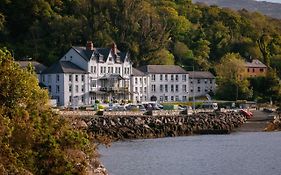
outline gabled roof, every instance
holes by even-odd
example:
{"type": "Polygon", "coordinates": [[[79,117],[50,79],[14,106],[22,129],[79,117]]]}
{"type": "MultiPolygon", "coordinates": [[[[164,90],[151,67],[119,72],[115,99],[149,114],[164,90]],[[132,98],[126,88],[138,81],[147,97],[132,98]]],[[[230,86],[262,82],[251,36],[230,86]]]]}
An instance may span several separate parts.
{"type": "Polygon", "coordinates": [[[58,61],[58,62],[54,64],[48,68],[44,71],[43,70],[42,74],[50,74],[67,73],[71,73],[86,74],[87,72],[78,66],[69,61],[58,61]]]}
{"type": "Polygon", "coordinates": [[[39,74],[43,72],[47,67],[44,65],[36,61],[15,61],[21,66],[19,67],[26,68],[27,68],[30,63],[34,68],[36,73],[39,74]]]}
{"type": "Polygon", "coordinates": [[[246,67],[251,68],[267,68],[267,66],[260,61],[256,59],[253,59],[252,62],[246,62],[246,67]]]}
{"type": "Polygon", "coordinates": [[[181,67],[176,65],[145,65],[147,66],[143,66],[137,69],[139,69],[139,70],[145,73],[164,74],[187,74],[188,72],[181,67]]]}
{"type": "MultiPolygon", "coordinates": [[[[103,56],[103,62],[106,62],[106,60],[108,57],[111,51],[112,51],[111,48],[95,48],[92,50],[87,50],[86,47],[75,46],[71,47],[81,56],[86,60],[89,61],[93,57],[97,59],[97,61],[99,61],[99,57],[102,56],[103,56]]],[[[127,54],[126,52],[122,52],[118,50],[117,51],[117,55],[118,57],[119,55],[121,63],[122,61],[123,63],[125,59],[127,54]]]]}
{"type": "Polygon", "coordinates": [[[215,77],[211,72],[205,71],[188,71],[189,75],[189,78],[200,79],[214,79],[215,77]]]}
{"type": "Polygon", "coordinates": [[[132,75],[135,76],[145,76],[145,73],[135,68],[132,68],[132,75]]]}

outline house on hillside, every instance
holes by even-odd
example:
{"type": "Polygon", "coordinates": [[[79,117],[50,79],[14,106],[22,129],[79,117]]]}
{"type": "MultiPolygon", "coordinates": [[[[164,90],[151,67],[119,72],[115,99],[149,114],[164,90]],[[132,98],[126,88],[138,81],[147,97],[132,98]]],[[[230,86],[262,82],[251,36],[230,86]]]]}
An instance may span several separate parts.
{"type": "Polygon", "coordinates": [[[215,92],[216,85],[215,82],[215,76],[211,73],[207,71],[188,71],[189,75],[189,81],[190,93],[190,97],[206,96],[206,94],[213,93],[215,92]]]}
{"type": "Polygon", "coordinates": [[[147,92],[147,101],[169,102],[180,101],[184,101],[182,102],[188,101],[189,97],[189,73],[179,66],[175,65],[147,65],[139,68],[138,69],[147,75],[147,80],[148,85],[147,92]]]}
{"type": "Polygon", "coordinates": [[[108,101],[126,99],[130,99],[130,80],[132,72],[132,64],[128,52],[122,52],[118,50],[116,44],[114,43],[108,48],[96,48],[90,40],[86,45],[86,47],[78,47],[74,46],[70,48],[66,54],[56,63],[42,72],[42,83],[48,87],[51,96],[57,100],[59,106],[78,106],[94,104],[96,100],[103,101],[107,100],[108,101]]]}
{"type": "Polygon", "coordinates": [[[246,76],[249,77],[253,77],[266,76],[267,70],[267,66],[260,61],[256,59],[253,59],[252,62],[246,62],[245,66],[246,72],[246,76]]]}

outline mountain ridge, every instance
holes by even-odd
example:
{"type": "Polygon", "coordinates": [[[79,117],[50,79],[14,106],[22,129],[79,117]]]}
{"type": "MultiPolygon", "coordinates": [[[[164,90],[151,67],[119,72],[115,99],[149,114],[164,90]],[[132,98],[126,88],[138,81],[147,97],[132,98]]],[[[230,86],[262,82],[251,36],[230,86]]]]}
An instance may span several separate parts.
{"type": "Polygon", "coordinates": [[[194,3],[204,3],[208,5],[216,5],[222,7],[231,8],[237,10],[245,9],[249,11],[256,11],[268,16],[279,19],[281,19],[281,4],[279,3],[268,2],[264,1],[246,0],[235,0],[235,3],[233,3],[233,0],[193,0],[194,3]]]}

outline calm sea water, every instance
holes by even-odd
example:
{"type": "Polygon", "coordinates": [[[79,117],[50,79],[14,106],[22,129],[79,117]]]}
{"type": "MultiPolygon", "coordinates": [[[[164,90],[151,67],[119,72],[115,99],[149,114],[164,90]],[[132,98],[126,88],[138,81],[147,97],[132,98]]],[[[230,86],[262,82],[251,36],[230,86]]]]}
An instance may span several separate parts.
{"type": "Polygon", "coordinates": [[[269,133],[261,132],[253,132],[249,133],[236,133],[228,135],[207,135],[167,138],[138,140],[119,142],[113,143],[110,148],[100,147],[101,159],[103,163],[111,175],[281,175],[281,132],[273,132],[269,133]]]}

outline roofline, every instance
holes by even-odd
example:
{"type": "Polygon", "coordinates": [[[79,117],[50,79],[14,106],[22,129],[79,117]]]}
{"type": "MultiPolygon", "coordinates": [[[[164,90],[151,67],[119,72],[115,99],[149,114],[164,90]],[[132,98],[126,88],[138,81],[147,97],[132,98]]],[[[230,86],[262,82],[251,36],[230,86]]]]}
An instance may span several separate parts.
{"type": "MultiPolygon", "coordinates": [[[[68,53],[71,49],[75,50],[76,54],[77,52],[79,56],[80,55],[84,60],[88,62],[89,60],[83,56],[74,48],[76,46],[71,46],[71,47],[68,51],[68,53]]],[[[78,45],[77,47],[79,47],[78,45]]]]}

